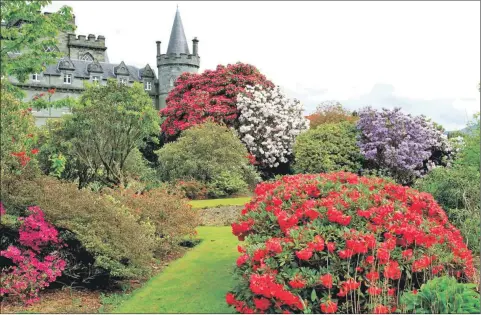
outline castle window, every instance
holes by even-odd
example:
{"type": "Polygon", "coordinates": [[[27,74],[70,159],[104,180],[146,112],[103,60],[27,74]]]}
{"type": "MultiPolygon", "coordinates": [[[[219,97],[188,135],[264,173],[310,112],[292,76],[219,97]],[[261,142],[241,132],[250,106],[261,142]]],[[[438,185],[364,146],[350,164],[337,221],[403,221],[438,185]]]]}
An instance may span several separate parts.
{"type": "Polygon", "coordinates": [[[38,73],[34,73],[32,76],[32,81],[39,82],[39,77],[38,73]]]}
{"type": "Polygon", "coordinates": [[[172,76],[170,79],[169,85],[170,83],[170,87],[173,87],[174,85],[174,79],[172,76]]]}
{"type": "Polygon", "coordinates": [[[80,59],[80,60],[87,61],[94,61],[94,60],[93,56],[89,53],[85,53],[80,59]]]}
{"type": "Polygon", "coordinates": [[[146,81],[145,84],[145,90],[149,90],[148,91],[152,90],[152,82],[148,81],[146,81]]]}
{"type": "Polygon", "coordinates": [[[65,74],[64,77],[64,84],[71,84],[72,82],[72,75],[70,74],[65,74]]]}

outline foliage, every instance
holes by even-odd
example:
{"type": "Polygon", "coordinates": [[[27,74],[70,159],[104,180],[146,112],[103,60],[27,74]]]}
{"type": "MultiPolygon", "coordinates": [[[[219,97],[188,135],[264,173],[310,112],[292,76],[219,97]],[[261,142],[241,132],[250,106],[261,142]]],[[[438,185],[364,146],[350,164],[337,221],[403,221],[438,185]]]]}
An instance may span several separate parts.
{"type": "Polygon", "coordinates": [[[244,194],[248,192],[248,185],[244,179],[241,173],[234,172],[228,171],[223,171],[214,176],[210,182],[208,186],[208,198],[219,198],[226,197],[238,194],[244,194]]]}
{"type": "Polygon", "coordinates": [[[234,284],[231,273],[232,261],[235,260],[237,240],[231,235],[229,227],[198,227],[198,235],[203,241],[186,255],[172,263],[162,272],[153,278],[141,288],[133,292],[126,301],[113,311],[117,313],[187,313],[220,314],[231,313],[224,301],[225,291],[234,284]]]}
{"type": "Polygon", "coordinates": [[[446,137],[434,125],[423,116],[414,117],[402,113],[400,107],[392,110],[386,109],[378,111],[370,107],[366,107],[360,111],[357,126],[360,131],[359,144],[361,152],[374,168],[388,170],[393,178],[401,184],[410,184],[416,178],[427,172],[433,167],[444,164],[443,158],[450,150],[446,137]]]}
{"type": "Polygon", "coordinates": [[[345,121],[350,122],[355,122],[359,119],[353,113],[343,107],[342,104],[336,101],[325,101],[318,105],[315,112],[307,117],[310,122],[310,128],[314,129],[323,124],[329,124],[343,122],[345,121]]]}
{"type": "Polygon", "coordinates": [[[103,196],[86,189],[79,190],[73,183],[62,182],[52,177],[44,176],[25,180],[18,176],[6,178],[2,178],[1,197],[5,204],[12,214],[16,214],[27,205],[36,204],[42,208],[48,221],[63,232],[62,238],[71,244],[63,254],[67,262],[65,273],[69,274],[71,278],[80,283],[92,281],[100,277],[129,278],[137,278],[148,274],[155,244],[155,226],[150,222],[139,221],[139,217],[134,211],[108,195],[103,196]],[[88,256],[92,256],[94,260],[90,263],[88,256]]]}
{"type": "MultiPolygon", "coordinates": [[[[245,173],[254,173],[253,169],[248,167],[247,151],[240,141],[229,128],[217,124],[211,121],[209,121],[201,125],[197,125],[187,130],[183,131],[180,137],[176,141],[164,145],[160,150],[156,151],[159,157],[159,171],[162,180],[167,181],[174,182],[178,180],[189,181],[194,179],[206,184],[211,184],[215,181],[220,184],[220,180],[219,175],[227,171],[231,177],[241,178],[244,182],[251,178],[256,178],[256,175],[245,173]]],[[[225,194],[232,193],[232,189],[224,185],[225,194]]]]}
{"type": "MultiPolygon", "coordinates": [[[[60,276],[65,267],[66,262],[58,256],[58,249],[63,245],[58,236],[58,231],[49,223],[45,220],[43,211],[38,207],[34,206],[28,208],[28,217],[18,217],[19,224],[18,235],[18,246],[10,244],[6,250],[0,250],[1,261],[5,259],[11,263],[7,265],[2,261],[1,268],[1,278],[0,297],[7,296],[10,298],[16,298],[29,305],[38,300],[38,295],[41,290],[47,287],[60,276]]],[[[0,201],[0,215],[5,215],[5,209],[0,201]]],[[[3,238],[4,233],[9,234],[3,226],[0,230],[3,238]]]]}
{"type": "Polygon", "coordinates": [[[154,169],[150,167],[149,162],[144,158],[142,154],[138,148],[134,148],[129,154],[125,162],[125,176],[130,182],[130,179],[134,180],[149,181],[156,181],[156,173],[154,169]]]}
{"type": "Polygon", "coordinates": [[[160,113],[165,119],[161,127],[163,132],[171,139],[177,137],[181,131],[195,125],[203,123],[209,118],[214,119],[214,121],[232,126],[235,124],[238,117],[238,110],[236,106],[237,95],[244,90],[247,85],[253,86],[258,84],[266,88],[273,87],[272,82],[268,81],[254,66],[246,64],[238,63],[232,65],[230,64],[226,66],[218,65],[216,70],[207,70],[200,74],[183,73],[176,81],[173,89],[169,94],[166,100],[167,104],[166,108],[162,109],[160,113]]]}
{"type": "Polygon", "coordinates": [[[1,121],[0,168],[1,174],[14,172],[18,173],[27,167],[34,167],[30,161],[38,152],[36,145],[36,130],[33,117],[31,114],[31,109],[24,103],[19,100],[8,88],[5,81],[1,79],[0,86],[1,92],[0,113],[1,121]]]}
{"type": "Polygon", "coordinates": [[[193,235],[199,222],[197,210],[192,210],[186,199],[182,198],[177,194],[173,194],[163,189],[155,188],[147,191],[139,192],[128,188],[126,189],[116,189],[111,191],[111,195],[123,205],[129,208],[138,216],[141,223],[149,224],[150,223],[155,226],[156,246],[156,256],[161,258],[177,249],[178,244],[188,235],[193,235]]]}
{"type": "Polygon", "coordinates": [[[2,22],[5,21],[6,25],[2,23],[0,40],[1,45],[0,56],[1,60],[0,65],[0,72],[1,76],[13,76],[23,83],[26,80],[29,74],[42,72],[46,65],[54,63],[62,55],[58,50],[46,51],[46,47],[54,47],[57,43],[56,39],[59,32],[69,32],[74,31],[75,27],[71,21],[73,20],[72,9],[67,6],[63,6],[58,12],[54,12],[47,15],[40,13],[42,9],[51,3],[51,1],[2,1],[0,7],[2,22]]]}
{"type": "Polygon", "coordinates": [[[430,193],[445,208],[451,222],[457,226],[465,238],[468,245],[473,251],[479,254],[480,250],[480,240],[479,236],[481,232],[480,205],[480,198],[479,193],[481,189],[480,164],[481,155],[479,149],[480,140],[479,119],[476,126],[476,122],[470,123],[474,127],[469,134],[465,136],[464,145],[452,167],[448,168],[439,168],[432,171],[425,177],[416,182],[416,189],[430,193]]]}
{"type": "Polygon", "coordinates": [[[59,138],[62,144],[68,142],[68,148],[65,152],[58,146],[56,154],[61,153],[65,156],[73,156],[75,160],[74,174],[78,176],[80,187],[85,187],[87,183],[96,180],[100,181],[107,185],[125,185],[128,180],[126,172],[126,163],[132,151],[142,145],[145,138],[158,130],[158,119],[150,98],[145,92],[142,85],[136,83],[131,87],[109,80],[106,86],[88,85],[85,91],[80,98],[78,107],[73,109],[73,114],[66,116],[60,128],[52,132],[57,133],[53,138],[59,138]]]}
{"type": "Polygon", "coordinates": [[[400,301],[402,311],[406,313],[427,314],[479,314],[481,310],[480,307],[480,297],[479,293],[475,291],[476,285],[457,282],[455,278],[444,276],[433,279],[422,285],[420,290],[416,292],[406,292],[401,296],[400,301]]]}
{"type": "Polygon", "coordinates": [[[362,162],[362,157],[356,143],[356,137],[358,133],[355,125],[350,122],[342,122],[333,124],[321,124],[315,129],[311,129],[297,137],[294,147],[295,159],[294,170],[298,173],[314,173],[336,171],[347,171],[356,172],[361,168],[362,162]]]}
{"type": "Polygon", "coordinates": [[[456,163],[463,167],[468,167],[480,170],[480,161],[481,151],[480,145],[481,141],[480,120],[480,115],[478,112],[468,124],[468,130],[471,130],[464,138],[464,145],[456,163]]]}
{"type": "Polygon", "coordinates": [[[277,167],[281,163],[288,163],[292,153],[292,147],[297,135],[308,128],[308,120],[303,117],[303,105],[297,100],[288,99],[279,87],[273,88],[264,88],[260,85],[255,86],[247,86],[244,92],[239,93],[237,100],[237,107],[240,113],[238,118],[239,124],[238,132],[241,139],[247,147],[248,151],[256,157],[256,162],[267,167],[277,167]]]}
{"type": "Polygon", "coordinates": [[[325,174],[286,176],[276,182],[266,182],[259,185],[251,202],[245,206],[240,220],[232,225],[233,234],[245,242],[245,247],[238,247],[241,254],[237,261],[236,274],[239,280],[237,287],[226,296],[226,301],[240,312],[254,312],[279,313],[283,312],[326,313],[387,313],[394,312],[397,294],[405,290],[417,289],[426,281],[438,275],[453,274],[460,278],[470,279],[474,275],[473,258],[458,230],[450,224],[445,213],[430,195],[376,178],[359,177],[351,173],[338,172],[325,174]]]}

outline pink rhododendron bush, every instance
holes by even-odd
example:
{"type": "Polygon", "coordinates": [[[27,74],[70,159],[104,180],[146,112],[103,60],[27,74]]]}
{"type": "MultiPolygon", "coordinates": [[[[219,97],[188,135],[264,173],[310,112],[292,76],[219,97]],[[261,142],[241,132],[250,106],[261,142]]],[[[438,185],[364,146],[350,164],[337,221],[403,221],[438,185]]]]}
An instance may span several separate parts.
{"type": "MultiPolygon", "coordinates": [[[[63,246],[58,236],[58,231],[49,223],[45,221],[44,212],[38,207],[34,206],[28,208],[29,217],[19,217],[20,226],[18,231],[19,237],[19,246],[9,245],[7,249],[0,251],[0,257],[2,264],[0,287],[0,297],[8,296],[10,298],[18,299],[27,304],[31,304],[38,300],[38,295],[41,290],[47,287],[59,277],[66,266],[66,262],[59,257],[58,249],[63,246]],[[11,263],[5,267],[3,263],[6,258],[11,263]]],[[[0,214],[5,216],[5,210],[0,202],[0,214]]]]}
{"type": "Polygon", "coordinates": [[[415,291],[429,279],[446,274],[453,275],[462,281],[471,279],[474,271],[471,254],[457,229],[449,223],[445,213],[430,195],[377,178],[359,177],[351,173],[339,172],[325,174],[286,176],[276,182],[265,182],[257,186],[253,199],[243,210],[241,219],[232,225],[233,234],[245,241],[244,246],[239,246],[240,255],[235,272],[238,279],[238,285],[226,295],[226,302],[241,313],[391,313],[396,311],[399,296],[404,291],[415,291]]]}

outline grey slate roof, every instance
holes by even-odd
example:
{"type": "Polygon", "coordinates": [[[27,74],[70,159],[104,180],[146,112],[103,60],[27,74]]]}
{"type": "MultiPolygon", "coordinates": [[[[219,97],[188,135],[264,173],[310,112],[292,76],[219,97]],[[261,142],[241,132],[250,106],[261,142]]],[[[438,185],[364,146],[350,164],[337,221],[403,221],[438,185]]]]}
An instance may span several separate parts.
{"type": "Polygon", "coordinates": [[[172,53],[179,54],[181,53],[186,54],[190,54],[182,22],[179,10],[177,9],[172,29],[169,41],[168,49],[167,50],[167,55],[172,53]]]}
{"type": "MultiPolygon", "coordinates": [[[[87,70],[88,65],[92,63],[92,61],[77,60],[73,59],[71,61],[74,65],[75,69],[73,72],[74,77],[88,79],[90,78],[90,74],[87,70]]],[[[114,73],[114,68],[119,66],[121,64],[115,64],[103,62],[98,62],[101,66],[103,71],[102,75],[103,79],[114,78],[118,77],[114,73]]],[[[134,66],[126,65],[128,69],[129,73],[129,81],[142,81],[142,73],[143,69],[140,69],[134,66]]],[[[49,65],[44,72],[45,75],[55,75],[59,76],[62,74],[58,68],[58,62],[57,64],[49,65]]]]}

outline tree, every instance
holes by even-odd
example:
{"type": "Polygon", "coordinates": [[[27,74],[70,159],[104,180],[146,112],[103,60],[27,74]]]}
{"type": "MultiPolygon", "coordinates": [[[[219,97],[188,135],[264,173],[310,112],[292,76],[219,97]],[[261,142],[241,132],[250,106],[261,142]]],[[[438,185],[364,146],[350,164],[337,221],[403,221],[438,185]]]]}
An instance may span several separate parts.
{"type": "Polygon", "coordinates": [[[235,126],[238,116],[238,110],[236,106],[237,95],[241,92],[249,85],[253,86],[258,84],[264,87],[273,87],[273,83],[269,81],[253,65],[238,63],[233,65],[230,64],[226,66],[219,65],[216,70],[207,70],[200,74],[195,74],[185,73],[180,76],[175,83],[175,87],[169,94],[166,100],[168,106],[160,111],[162,117],[166,117],[161,127],[166,136],[173,140],[178,136],[180,132],[192,126],[203,122],[210,118],[217,122],[222,122],[229,126],[235,126]]]}
{"type": "Polygon", "coordinates": [[[247,86],[244,92],[240,93],[237,98],[237,106],[239,113],[239,125],[238,130],[240,138],[247,147],[248,151],[256,157],[256,161],[265,167],[277,167],[281,163],[287,163],[291,159],[292,151],[292,147],[297,136],[309,127],[309,121],[303,117],[303,105],[297,100],[288,99],[279,87],[273,88],[264,88],[259,85],[254,86],[247,86]]]}
{"type": "Polygon", "coordinates": [[[336,123],[344,121],[355,122],[358,118],[351,112],[343,107],[342,104],[336,101],[325,101],[318,105],[315,112],[307,117],[310,121],[310,128],[313,129],[320,125],[325,124],[332,123],[336,123]]]}
{"type": "Polygon", "coordinates": [[[15,76],[19,81],[23,82],[27,79],[29,74],[42,72],[46,65],[54,63],[61,56],[60,52],[54,50],[46,51],[45,47],[54,47],[57,43],[56,39],[59,32],[65,32],[72,31],[76,28],[71,22],[73,19],[70,7],[64,6],[57,12],[46,15],[41,13],[42,8],[50,4],[51,1],[18,1],[1,1],[0,8],[3,23],[1,27],[0,42],[1,46],[0,53],[0,74],[3,76],[15,76]]]}
{"type": "MultiPolygon", "coordinates": [[[[70,151],[64,155],[73,155],[78,161],[81,167],[78,171],[85,170],[94,175],[106,185],[118,184],[122,185],[126,183],[125,170],[127,160],[132,151],[142,145],[145,138],[158,131],[159,118],[153,106],[150,97],[145,92],[141,84],[136,83],[131,87],[109,80],[105,86],[93,85],[88,84],[85,91],[80,98],[78,106],[73,109],[73,114],[65,117],[61,127],[55,132],[65,141],[69,141],[70,151]]],[[[79,177],[79,186],[83,187],[94,178],[90,176],[86,178],[79,177]]]]}
{"type": "Polygon", "coordinates": [[[387,170],[392,177],[402,184],[411,184],[415,178],[426,172],[442,159],[432,153],[437,151],[446,152],[450,150],[447,139],[435,125],[423,116],[410,116],[402,113],[400,107],[392,110],[386,109],[378,111],[370,107],[366,107],[360,111],[357,126],[360,131],[359,146],[364,157],[377,169],[387,170]]]}
{"type": "Polygon", "coordinates": [[[311,129],[297,137],[294,147],[295,162],[293,167],[296,173],[313,173],[337,171],[345,171],[358,172],[361,167],[362,157],[356,142],[356,138],[358,134],[355,123],[345,121],[340,123],[322,124],[315,129],[311,129]]]}

